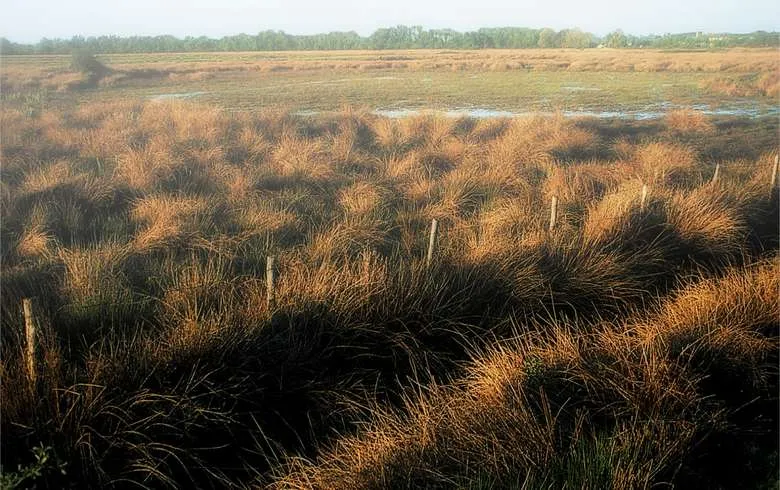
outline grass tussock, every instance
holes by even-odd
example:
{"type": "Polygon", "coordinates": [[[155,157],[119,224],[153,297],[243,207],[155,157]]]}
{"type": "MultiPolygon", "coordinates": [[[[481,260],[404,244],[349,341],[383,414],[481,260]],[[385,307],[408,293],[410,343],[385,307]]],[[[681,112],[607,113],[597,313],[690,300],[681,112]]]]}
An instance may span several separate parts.
{"type": "Polygon", "coordinates": [[[681,109],[668,112],[665,119],[666,124],[669,129],[683,133],[688,132],[694,132],[711,133],[716,129],[703,113],[692,110],[681,109]]]}

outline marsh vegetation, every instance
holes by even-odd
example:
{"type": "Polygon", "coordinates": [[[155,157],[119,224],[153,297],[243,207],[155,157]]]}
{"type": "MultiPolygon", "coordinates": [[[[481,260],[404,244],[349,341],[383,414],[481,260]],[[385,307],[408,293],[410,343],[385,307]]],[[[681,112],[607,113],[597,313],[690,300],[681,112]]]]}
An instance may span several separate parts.
{"type": "Polygon", "coordinates": [[[408,51],[380,61],[376,52],[99,55],[104,70],[91,87],[82,84],[95,70],[75,71],[66,57],[16,57],[4,65],[0,180],[2,484],[9,487],[71,488],[651,488],[774,488],[778,481],[779,210],[777,180],[777,117],[762,115],[777,104],[776,52],[670,53],[600,51],[444,52],[408,51]],[[545,114],[480,119],[424,112],[398,118],[382,117],[375,108],[489,107],[521,112],[542,93],[554,93],[571,106],[623,111],[644,109],[649,101],[676,101],[650,120],[571,117],[554,103],[545,114]],[[760,109],[753,117],[713,117],[693,103],[720,107],[743,103],[760,109]],[[26,320],[35,326],[33,357],[26,335],[26,320]],[[205,92],[187,100],[151,96],[205,92]],[[439,228],[428,262],[431,221],[439,228]],[[421,88],[425,77],[436,81],[436,89],[421,88]],[[556,203],[555,226],[549,226],[553,199],[556,203]]]}
{"type": "Polygon", "coordinates": [[[770,186],[777,123],[773,120],[715,122],[694,112],[675,112],[662,121],[615,122],[544,117],[475,120],[423,116],[392,120],[354,110],[313,118],[276,111],[231,114],[214,107],[176,101],[102,103],[30,116],[15,110],[3,110],[2,223],[2,392],[4,472],[34,464],[33,447],[47,448],[52,462],[36,481],[55,487],[77,482],[81,486],[263,486],[318,488],[550,486],[635,488],[665,482],[706,486],[769,482],[776,469],[777,432],[778,200],[770,186]],[[40,335],[35,382],[24,371],[21,298],[33,298],[40,335]],[[425,264],[429,223],[436,218],[440,234],[431,266],[425,264]],[[268,256],[276,257],[274,300],[268,304],[264,275],[268,256]],[[550,197],[558,198],[557,225],[548,230],[550,197]],[[743,462],[721,472],[723,460],[743,462]],[[643,183],[650,187],[644,204],[639,199],[643,183]],[[711,183],[716,162],[720,179],[711,183]]]}

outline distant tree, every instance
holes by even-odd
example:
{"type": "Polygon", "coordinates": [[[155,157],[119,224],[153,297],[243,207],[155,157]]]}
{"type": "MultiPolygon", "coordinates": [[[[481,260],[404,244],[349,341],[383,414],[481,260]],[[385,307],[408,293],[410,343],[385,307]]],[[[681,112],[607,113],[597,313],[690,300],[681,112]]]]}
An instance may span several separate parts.
{"type": "Polygon", "coordinates": [[[628,39],[622,30],[618,29],[608,34],[605,39],[605,46],[612,48],[625,48],[628,44],[628,39]]]}
{"type": "Polygon", "coordinates": [[[557,33],[552,29],[548,28],[544,28],[539,32],[538,43],[538,47],[543,48],[548,48],[559,47],[557,33]]]}
{"type": "Polygon", "coordinates": [[[595,36],[590,33],[584,32],[579,29],[569,29],[560,32],[559,36],[561,39],[561,47],[583,49],[588,48],[595,44],[595,36]]]}
{"type": "MultiPolygon", "coordinates": [[[[481,48],[559,48],[586,48],[597,46],[597,38],[592,34],[576,29],[565,29],[558,32],[550,28],[534,29],[511,27],[485,28],[467,32],[460,32],[449,29],[425,29],[421,26],[397,26],[378,29],[366,38],[354,32],[336,32],[308,35],[291,35],[281,31],[263,31],[253,35],[241,34],[219,38],[195,37],[178,38],[171,36],[131,36],[127,37],[109,36],[89,37],[75,36],[69,39],[42,39],[36,44],[19,44],[0,38],[0,51],[4,54],[69,54],[76,50],[97,53],[115,53],[290,50],[443,48],[452,49],[481,48]]],[[[636,47],[648,47],[666,49],[699,49],[741,46],[750,47],[780,47],[779,33],[761,31],[745,34],[710,34],[698,32],[677,34],[631,36],[618,29],[607,35],[602,41],[604,45],[615,48],[636,47]]]]}

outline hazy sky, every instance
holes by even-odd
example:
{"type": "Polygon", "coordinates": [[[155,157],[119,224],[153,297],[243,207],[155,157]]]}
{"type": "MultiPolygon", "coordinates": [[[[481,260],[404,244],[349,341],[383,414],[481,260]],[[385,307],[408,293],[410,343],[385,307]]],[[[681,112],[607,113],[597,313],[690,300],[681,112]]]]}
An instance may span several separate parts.
{"type": "Polygon", "coordinates": [[[283,30],[292,34],[308,34],[341,30],[354,30],[366,36],[377,28],[400,24],[439,28],[449,27],[461,31],[485,27],[505,26],[566,28],[577,27],[601,35],[618,28],[633,34],[700,31],[715,32],[742,32],[780,29],[780,2],[776,0],[655,0],[651,1],[565,0],[324,0],[194,0],[1,0],[0,5],[0,35],[16,42],[34,42],[45,36],[49,38],[108,34],[125,35],[152,35],[163,34],[219,37],[239,33],[253,34],[266,29],[283,30]]]}

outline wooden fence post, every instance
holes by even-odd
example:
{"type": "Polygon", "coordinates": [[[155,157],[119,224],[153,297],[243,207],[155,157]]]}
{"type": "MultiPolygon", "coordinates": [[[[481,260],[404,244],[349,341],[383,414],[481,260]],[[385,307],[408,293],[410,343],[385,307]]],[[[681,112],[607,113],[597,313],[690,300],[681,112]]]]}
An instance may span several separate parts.
{"type": "Polygon", "coordinates": [[[266,266],[266,276],[267,298],[267,304],[268,308],[271,308],[274,298],[274,263],[275,261],[273,256],[268,256],[266,266]]]}
{"type": "Polygon", "coordinates": [[[25,329],[25,337],[26,341],[25,350],[25,362],[29,378],[33,386],[37,378],[37,368],[36,364],[37,358],[37,326],[33,311],[32,302],[30,298],[24,298],[22,301],[25,329]]]}
{"type": "Polygon", "coordinates": [[[711,182],[713,185],[717,183],[719,177],[720,169],[720,163],[717,163],[716,166],[711,182]]]}
{"type": "Polygon", "coordinates": [[[552,196],[550,216],[549,229],[551,232],[554,228],[556,223],[557,217],[557,211],[558,199],[556,195],[552,196]]]}
{"type": "Polygon", "coordinates": [[[775,158],[773,167],[770,179],[770,198],[773,194],[777,181],[778,168],[780,160],[780,155],[776,155],[775,158]]]}
{"type": "Polygon", "coordinates": [[[426,267],[429,267],[432,262],[434,250],[436,242],[438,229],[438,221],[434,218],[431,223],[430,233],[426,259],[426,267]]]}
{"type": "Polygon", "coordinates": [[[640,210],[643,211],[645,210],[647,195],[648,197],[648,187],[647,183],[642,185],[641,193],[640,206],[640,210]]]}

